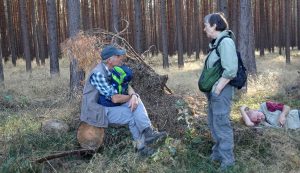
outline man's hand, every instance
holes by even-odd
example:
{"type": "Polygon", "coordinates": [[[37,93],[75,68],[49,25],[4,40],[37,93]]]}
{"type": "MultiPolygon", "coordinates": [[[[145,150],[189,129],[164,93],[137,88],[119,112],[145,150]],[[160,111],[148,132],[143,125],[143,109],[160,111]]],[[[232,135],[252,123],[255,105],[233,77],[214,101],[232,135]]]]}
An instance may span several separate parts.
{"type": "Polygon", "coordinates": [[[284,126],[286,121],[286,117],[288,114],[290,110],[290,107],[286,105],[284,105],[283,108],[282,113],[281,113],[279,118],[278,121],[280,126],[283,127],[284,126]]]}
{"type": "Polygon", "coordinates": [[[279,124],[282,128],[285,124],[286,120],[286,116],[283,114],[281,114],[278,120],[279,122],[279,124]]]}
{"type": "Polygon", "coordinates": [[[130,99],[129,102],[129,107],[133,113],[133,110],[134,112],[137,107],[139,102],[139,99],[137,95],[136,94],[132,94],[130,99]]]}

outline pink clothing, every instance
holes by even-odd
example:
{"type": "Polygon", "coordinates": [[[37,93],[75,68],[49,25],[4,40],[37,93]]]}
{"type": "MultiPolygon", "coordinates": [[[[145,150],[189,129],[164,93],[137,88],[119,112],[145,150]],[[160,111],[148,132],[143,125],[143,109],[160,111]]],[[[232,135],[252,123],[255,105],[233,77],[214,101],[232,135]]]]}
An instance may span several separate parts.
{"type": "Polygon", "coordinates": [[[277,111],[278,110],[283,111],[284,104],[283,103],[279,103],[271,101],[267,101],[266,104],[268,111],[273,112],[277,111]]]}

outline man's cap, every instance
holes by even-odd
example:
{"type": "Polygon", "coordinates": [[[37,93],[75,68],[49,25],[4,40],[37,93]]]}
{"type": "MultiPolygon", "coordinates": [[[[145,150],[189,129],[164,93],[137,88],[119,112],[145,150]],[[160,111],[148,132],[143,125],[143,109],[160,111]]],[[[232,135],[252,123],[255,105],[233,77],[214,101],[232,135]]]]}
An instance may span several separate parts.
{"type": "Polygon", "coordinates": [[[107,46],[102,50],[101,54],[102,60],[105,60],[115,55],[119,56],[120,55],[125,55],[126,53],[126,51],[122,49],[119,49],[113,45],[109,45],[107,46]]]}

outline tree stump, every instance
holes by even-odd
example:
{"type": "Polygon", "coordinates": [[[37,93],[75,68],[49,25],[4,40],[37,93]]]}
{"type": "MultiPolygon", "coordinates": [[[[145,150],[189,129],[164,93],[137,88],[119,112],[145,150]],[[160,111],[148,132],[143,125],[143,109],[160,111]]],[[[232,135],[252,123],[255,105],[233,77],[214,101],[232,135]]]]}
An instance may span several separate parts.
{"type": "Polygon", "coordinates": [[[104,128],[92,126],[84,122],[81,122],[78,129],[77,134],[77,139],[81,147],[85,149],[89,149],[96,150],[102,145],[104,140],[105,132],[104,128]]]}

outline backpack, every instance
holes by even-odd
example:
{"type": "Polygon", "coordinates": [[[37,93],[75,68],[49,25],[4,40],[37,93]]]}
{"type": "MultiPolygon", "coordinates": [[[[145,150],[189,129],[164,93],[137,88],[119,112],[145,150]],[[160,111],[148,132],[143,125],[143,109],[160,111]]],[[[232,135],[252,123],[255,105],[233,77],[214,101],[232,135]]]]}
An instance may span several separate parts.
{"type": "MultiPolygon", "coordinates": [[[[117,90],[118,94],[128,94],[128,90],[129,82],[131,81],[133,74],[132,70],[127,66],[123,65],[121,66],[114,66],[114,67],[111,72],[111,79],[110,81],[112,86],[117,90]]],[[[120,103],[114,103],[110,100],[109,100],[103,95],[101,93],[98,102],[98,103],[104,106],[109,107],[119,106],[122,104],[120,103]]]]}
{"type": "MultiPolygon", "coordinates": [[[[240,52],[236,51],[238,60],[238,68],[236,77],[232,79],[229,83],[231,85],[237,88],[237,89],[241,89],[245,84],[247,80],[247,76],[246,69],[243,64],[242,58],[241,57],[240,52]]],[[[221,59],[218,49],[217,49],[220,43],[223,39],[227,37],[230,38],[229,36],[225,36],[220,38],[216,46],[209,51],[213,51],[211,50],[216,49],[216,53],[221,59]]],[[[217,60],[220,62],[221,64],[221,60],[217,60]]]]}
{"type": "Polygon", "coordinates": [[[216,82],[218,80],[219,80],[223,71],[223,69],[221,65],[222,64],[218,62],[219,60],[213,64],[213,67],[209,68],[207,66],[207,61],[209,57],[205,60],[205,61],[203,70],[200,77],[198,81],[198,86],[200,91],[205,92],[210,92],[213,86],[216,82]]]}
{"type": "Polygon", "coordinates": [[[127,94],[128,87],[130,80],[131,82],[132,76],[132,70],[127,66],[124,65],[120,66],[115,66],[112,70],[112,74],[111,83],[116,90],[117,88],[118,94],[127,94]]]}

